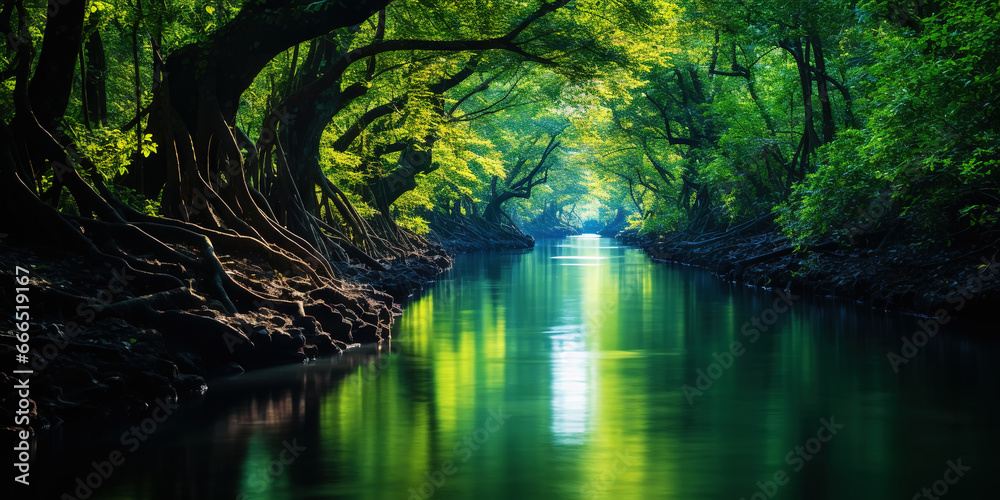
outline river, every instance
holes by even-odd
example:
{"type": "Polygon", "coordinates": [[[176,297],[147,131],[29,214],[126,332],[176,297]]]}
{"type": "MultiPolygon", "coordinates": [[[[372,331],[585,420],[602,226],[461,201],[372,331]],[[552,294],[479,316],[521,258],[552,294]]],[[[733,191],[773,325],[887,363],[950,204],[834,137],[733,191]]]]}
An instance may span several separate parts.
{"type": "Polygon", "coordinates": [[[587,236],[539,242],[534,251],[463,254],[429,291],[409,305],[395,326],[391,352],[260,371],[214,383],[206,396],[132,432],[123,427],[82,435],[69,425],[42,449],[37,470],[56,477],[46,497],[90,492],[94,499],[427,499],[677,498],[682,499],[908,499],[943,486],[950,498],[992,498],[998,487],[1000,350],[994,341],[945,328],[894,367],[887,354],[903,352],[902,336],[912,338],[919,319],[826,299],[741,287],[721,282],[701,270],[654,263],[638,250],[622,247],[613,240],[587,236]]]}

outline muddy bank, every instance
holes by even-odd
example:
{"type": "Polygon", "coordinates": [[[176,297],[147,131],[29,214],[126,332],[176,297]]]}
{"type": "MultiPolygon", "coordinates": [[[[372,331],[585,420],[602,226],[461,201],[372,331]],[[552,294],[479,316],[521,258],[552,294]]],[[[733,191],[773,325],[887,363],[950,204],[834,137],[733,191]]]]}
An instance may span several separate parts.
{"type": "Polygon", "coordinates": [[[634,232],[621,232],[617,237],[626,244],[642,247],[653,260],[702,267],[722,279],[754,286],[787,288],[793,291],[835,297],[869,305],[875,308],[931,316],[945,313],[958,324],[976,328],[991,321],[992,314],[1000,305],[1000,267],[995,260],[998,250],[990,243],[955,246],[917,248],[903,243],[866,246],[847,246],[834,242],[827,242],[804,249],[797,249],[766,221],[720,232],[701,235],[679,232],[662,235],[640,235],[634,232]]]}
{"type": "Polygon", "coordinates": [[[94,267],[75,256],[43,248],[6,246],[0,256],[0,303],[5,311],[14,311],[16,300],[14,266],[30,270],[30,283],[25,294],[30,301],[30,351],[25,364],[18,363],[16,347],[19,343],[12,324],[0,330],[0,417],[7,432],[23,427],[37,433],[70,421],[138,417],[155,409],[160,402],[175,402],[201,396],[214,378],[280,364],[299,363],[381,345],[388,339],[392,320],[402,312],[401,303],[451,267],[452,255],[439,245],[429,244],[383,264],[383,270],[360,265],[338,265],[339,279],[317,289],[303,276],[288,276],[262,262],[220,256],[228,273],[239,282],[255,286],[255,291],[274,299],[255,300],[251,307],[235,314],[190,288],[148,294],[130,270],[94,267]],[[31,369],[26,425],[13,426],[18,405],[19,370],[31,369]]]}

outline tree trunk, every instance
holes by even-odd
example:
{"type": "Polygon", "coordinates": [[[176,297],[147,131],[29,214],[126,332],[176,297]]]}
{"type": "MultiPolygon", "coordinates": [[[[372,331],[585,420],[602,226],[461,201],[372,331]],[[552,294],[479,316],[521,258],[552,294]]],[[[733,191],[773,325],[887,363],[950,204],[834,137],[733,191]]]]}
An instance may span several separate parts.
{"type": "Polygon", "coordinates": [[[813,153],[820,144],[818,135],[815,129],[813,112],[812,93],[812,76],[810,68],[810,44],[798,39],[793,42],[781,42],[780,46],[792,55],[798,69],[803,106],[803,134],[800,145],[799,166],[798,179],[804,178],[813,153]]]}
{"type": "Polygon", "coordinates": [[[816,80],[817,84],[817,93],[821,104],[823,143],[825,144],[833,141],[835,137],[835,126],[829,94],[826,76],[826,68],[825,59],[822,48],[822,42],[818,36],[813,35],[810,39],[816,64],[816,70],[819,76],[816,80]]]}
{"type": "MultiPolygon", "coordinates": [[[[129,176],[131,187],[141,190],[147,198],[155,198],[168,181],[163,171],[172,168],[170,158],[175,131],[172,122],[179,121],[183,125],[177,131],[186,131],[196,139],[193,146],[198,147],[217,131],[211,124],[223,123],[232,126],[242,94],[260,72],[275,56],[299,43],[324,35],[337,28],[357,24],[369,17],[388,4],[390,0],[359,0],[348,2],[291,0],[287,1],[266,0],[246,3],[234,19],[211,34],[207,40],[185,46],[173,52],[165,62],[164,83],[158,89],[150,118],[149,131],[157,144],[167,145],[167,151],[159,151],[144,162],[144,185],[136,185],[136,176],[129,176]]],[[[206,173],[215,155],[204,156],[203,149],[196,149],[198,162],[206,173]]]]}
{"type": "Polygon", "coordinates": [[[92,13],[90,23],[93,27],[93,31],[88,38],[85,46],[87,66],[85,87],[86,91],[89,118],[103,127],[108,127],[106,76],[107,67],[104,47],[100,32],[96,25],[99,21],[99,13],[92,13]]]}
{"type": "Polygon", "coordinates": [[[430,151],[419,150],[412,146],[408,146],[401,154],[396,167],[389,175],[371,180],[363,191],[363,200],[372,205],[385,215],[389,215],[389,206],[405,193],[417,187],[416,177],[420,174],[425,174],[433,171],[437,168],[432,165],[432,156],[430,151]]]}
{"type": "Polygon", "coordinates": [[[508,218],[502,209],[503,203],[515,197],[515,194],[509,191],[505,191],[499,195],[492,198],[491,199],[483,211],[483,215],[486,220],[496,223],[502,223],[508,218]]]}
{"type": "MultiPolygon", "coordinates": [[[[86,0],[68,0],[64,3],[50,4],[48,11],[41,52],[38,58],[38,65],[29,87],[28,93],[34,115],[43,128],[51,132],[63,116],[68,105],[74,79],[77,56],[83,37],[83,24],[86,4],[86,0]]],[[[28,117],[20,116],[22,124],[28,117]]]]}

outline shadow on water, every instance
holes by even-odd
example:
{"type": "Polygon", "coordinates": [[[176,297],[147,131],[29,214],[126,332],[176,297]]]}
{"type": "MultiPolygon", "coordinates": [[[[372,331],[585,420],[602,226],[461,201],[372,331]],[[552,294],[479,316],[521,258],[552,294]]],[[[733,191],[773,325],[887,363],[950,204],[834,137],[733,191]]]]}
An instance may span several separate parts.
{"type": "Polygon", "coordinates": [[[917,329],[918,319],[812,297],[793,297],[721,283],[703,271],[653,264],[637,250],[620,247],[613,240],[585,237],[540,241],[532,252],[487,252],[465,255],[423,296],[411,303],[394,328],[393,350],[377,356],[270,369],[215,383],[201,402],[187,405],[158,425],[133,453],[120,437],[129,427],[98,432],[69,426],[40,450],[38,470],[61,471],[46,499],[73,492],[75,478],[91,474],[116,449],[125,458],[91,494],[96,499],[475,498],[480,500],[518,498],[911,498],[925,488],[949,488],[954,498],[975,498],[997,486],[995,453],[1000,440],[996,343],[943,329],[895,371],[886,357],[917,329]],[[959,460],[969,471],[945,473],[959,460]]]}

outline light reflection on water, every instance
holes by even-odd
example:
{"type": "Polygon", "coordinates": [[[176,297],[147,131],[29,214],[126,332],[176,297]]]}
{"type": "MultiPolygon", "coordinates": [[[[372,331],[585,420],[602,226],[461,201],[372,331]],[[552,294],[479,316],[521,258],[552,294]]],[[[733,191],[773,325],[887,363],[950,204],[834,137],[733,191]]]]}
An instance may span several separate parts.
{"type": "MultiPolygon", "coordinates": [[[[752,345],[740,334],[743,324],[772,305],[773,293],[728,288],[701,271],[653,264],[638,251],[617,247],[612,240],[587,236],[540,243],[533,252],[468,254],[424,296],[409,306],[395,329],[392,350],[345,368],[328,360],[306,367],[282,367],[214,384],[203,402],[166,422],[91,498],[131,499],[310,498],[421,498],[488,499],[567,498],[749,498],[779,470],[789,476],[774,498],[909,498],[941,477],[946,461],[960,457],[975,469],[953,487],[953,498],[972,498],[996,484],[995,457],[1000,440],[996,345],[939,334],[897,376],[886,361],[886,352],[899,349],[899,332],[912,332],[916,320],[802,298],[752,345]],[[746,349],[689,405],[681,392],[738,340],[746,349]],[[786,457],[814,437],[822,419],[832,416],[845,427],[796,471],[786,457]],[[280,463],[292,441],[305,448],[291,463],[280,463]],[[512,415],[498,426],[496,412],[512,415]]],[[[67,471],[61,485],[90,470],[90,462],[113,448],[118,431],[108,431],[112,445],[73,453],[79,438],[70,436],[42,468],[67,471]]]]}

